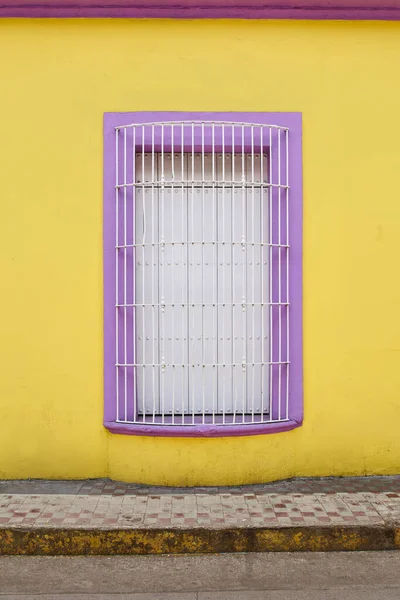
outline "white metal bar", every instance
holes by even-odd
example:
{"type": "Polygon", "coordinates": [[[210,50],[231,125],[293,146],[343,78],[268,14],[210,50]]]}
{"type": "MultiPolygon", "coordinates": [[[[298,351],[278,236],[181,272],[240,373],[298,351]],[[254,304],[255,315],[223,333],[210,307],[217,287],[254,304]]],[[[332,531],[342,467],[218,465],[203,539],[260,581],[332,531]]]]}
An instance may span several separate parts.
{"type": "Polygon", "coordinates": [[[247,323],[247,315],[248,313],[246,304],[247,302],[247,271],[248,267],[247,260],[247,255],[245,242],[247,241],[247,201],[245,185],[246,178],[245,165],[245,141],[244,124],[241,127],[241,176],[242,189],[241,193],[242,205],[242,239],[241,237],[242,246],[242,332],[243,341],[242,348],[242,367],[241,371],[242,383],[242,419],[243,421],[246,407],[247,387],[247,344],[248,340],[247,323]]]}
{"type": "MultiPolygon", "coordinates": [[[[152,185],[151,192],[152,214],[152,237],[151,260],[151,275],[152,299],[154,305],[156,287],[155,274],[155,249],[154,245],[155,239],[155,212],[155,191],[152,185]]],[[[156,388],[158,393],[159,391],[159,386],[156,387],[156,377],[159,382],[158,374],[154,365],[152,371],[152,387],[153,391],[152,422],[155,422],[156,408],[156,388]]],[[[155,168],[157,167],[155,159],[155,130],[154,125],[152,125],[151,132],[151,181],[154,182],[155,168]]],[[[152,315],[152,347],[153,363],[155,363],[156,349],[156,345],[155,341],[156,335],[156,315],[155,306],[153,306],[152,315]]],[[[159,250],[157,253],[157,264],[159,261],[159,250]]],[[[159,311],[157,311],[157,324],[159,317],[159,311]]],[[[158,201],[157,203],[157,215],[158,213],[158,201]]],[[[142,402],[146,402],[144,398],[142,402]]]]}
{"type": "MultiPolygon", "coordinates": [[[[220,312],[222,320],[222,343],[218,345],[218,361],[220,361],[219,356],[222,349],[222,361],[224,364],[225,358],[225,326],[226,314],[224,302],[226,297],[225,276],[225,225],[226,221],[225,204],[225,188],[224,183],[222,183],[221,197],[222,207],[222,236],[221,261],[220,260],[220,256],[218,259],[222,268],[222,284],[221,295],[223,306],[220,312]]],[[[225,405],[226,369],[223,364],[222,371],[222,404],[223,424],[225,421],[225,405]]],[[[222,129],[222,182],[224,182],[226,178],[225,165],[225,127],[223,124],[222,129]]],[[[219,374],[219,370],[217,367],[218,373],[218,379],[220,379],[219,374]]],[[[217,336],[219,338],[219,326],[217,336]]],[[[233,332],[231,330],[231,336],[233,336],[233,332]]],[[[217,404],[219,405],[218,399],[217,404]]]]}
{"type": "MultiPolygon", "coordinates": [[[[256,126],[260,126],[260,123],[253,122],[227,121],[212,120],[208,121],[200,120],[188,120],[183,123],[190,125],[198,125],[203,123],[206,125],[212,125],[212,123],[219,125],[235,125],[242,126],[240,125],[249,126],[253,125],[256,126]]],[[[168,120],[170,121],[154,122],[146,122],[141,124],[148,126],[154,125],[161,126],[169,125],[173,124],[178,125],[182,124],[182,121],[168,120]]],[[[264,127],[274,129],[278,129],[285,130],[289,128],[273,124],[265,124],[264,127]]],[[[133,124],[128,124],[116,126],[114,130],[117,130],[134,127],[138,124],[132,123],[133,124]]]]}
{"type": "MultiPolygon", "coordinates": [[[[191,245],[209,245],[224,245],[228,243],[234,246],[241,246],[245,245],[250,246],[268,246],[285,249],[290,246],[286,244],[268,243],[252,242],[244,241],[246,242],[208,241],[197,241],[195,240],[190,242],[191,245]]],[[[118,249],[147,246],[164,246],[181,244],[185,244],[187,241],[176,241],[170,241],[158,242],[154,243],[149,242],[145,244],[141,243],[127,244],[128,245],[121,244],[116,246],[117,250],[118,249]]]]}
{"type": "MultiPolygon", "coordinates": [[[[284,190],[289,186],[284,184],[272,183],[267,182],[254,184],[254,186],[249,182],[242,182],[220,181],[215,183],[215,187],[220,188],[227,184],[231,187],[239,189],[246,188],[244,189],[261,188],[280,188],[284,190]]],[[[186,189],[196,188],[203,189],[203,182],[196,179],[191,182],[176,180],[175,181],[167,179],[164,183],[160,180],[156,180],[153,184],[149,183],[144,186],[150,188],[152,184],[155,188],[163,186],[165,189],[169,188],[173,188],[177,185],[182,185],[186,189]]],[[[133,187],[143,187],[142,183],[134,182],[132,183],[120,183],[114,186],[118,188],[133,187]]],[[[213,181],[209,181],[204,184],[205,189],[211,189],[213,185],[213,181]]]]}
{"type": "MultiPolygon", "coordinates": [[[[235,289],[234,247],[232,244],[235,238],[235,193],[234,189],[235,175],[235,162],[236,158],[235,153],[235,126],[232,124],[231,173],[232,188],[231,197],[231,261],[231,279],[230,283],[231,289],[231,322],[230,333],[232,338],[231,355],[232,368],[231,371],[231,402],[233,415],[237,414],[236,413],[238,390],[238,386],[236,381],[237,377],[237,371],[233,366],[235,359],[235,321],[233,308],[235,289]]],[[[232,420],[235,422],[235,415],[232,420]]]]}
{"type": "MultiPolygon", "coordinates": [[[[135,275],[136,257],[137,250],[135,246],[136,237],[135,236],[135,222],[136,212],[135,208],[136,198],[136,190],[134,187],[132,190],[132,298],[135,299],[136,287],[135,275]]],[[[138,412],[137,377],[137,371],[135,367],[132,370],[133,399],[132,400],[133,404],[132,409],[133,419],[134,421],[138,412]]],[[[133,308],[132,315],[132,351],[133,361],[137,362],[136,333],[137,329],[136,308],[133,308]]],[[[134,181],[136,172],[136,128],[132,128],[132,181],[134,181]]]]}
{"type": "MultiPolygon", "coordinates": [[[[162,307],[165,302],[165,283],[164,279],[165,273],[165,247],[163,246],[164,240],[165,214],[165,195],[164,188],[162,185],[161,192],[161,234],[160,236],[162,245],[161,248],[161,260],[160,264],[161,270],[161,305],[162,303],[160,319],[161,317],[161,384],[161,406],[162,422],[164,422],[165,414],[165,345],[165,309],[162,307]]],[[[161,126],[161,180],[164,181],[165,175],[165,171],[164,140],[164,123],[161,126]]]]}
{"type": "MultiPolygon", "coordinates": [[[[278,356],[280,361],[282,357],[282,310],[280,306],[278,309],[278,356]]],[[[281,257],[281,249],[278,249],[278,301],[281,302],[282,284],[281,257]]],[[[278,382],[278,419],[281,419],[281,409],[282,399],[281,395],[282,389],[282,370],[279,365],[278,370],[279,375],[278,382]]],[[[278,187],[278,244],[281,240],[281,191],[278,187]]],[[[281,177],[281,141],[280,130],[278,130],[278,184],[280,183],[281,177]]]]}
{"type": "MultiPolygon", "coordinates": [[[[236,366],[242,366],[242,361],[231,363],[202,363],[205,367],[220,366],[224,364],[229,367],[236,366]]],[[[129,367],[133,366],[138,367],[145,367],[150,363],[117,363],[116,366],[125,367],[129,367]]],[[[287,361],[276,361],[272,362],[268,362],[264,364],[277,365],[281,365],[288,364],[287,361]]],[[[263,363],[259,362],[254,363],[250,362],[246,364],[259,366],[263,363]]],[[[161,366],[165,365],[166,367],[172,365],[167,365],[164,363],[156,363],[156,366],[161,366]]],[[[191,362],[184,365],[187,366],[192,366],[191,362]]]]}
{"type": "MultiPolygon", "coordinates": [[[[119,311],[118,307],[119,299],[119,252],[118,248],[119,240],[119,191],[116,185],[115,194],[115,213],[116,239],[115,262],[115,295],[116,299],[115,306],[116,304],[115,313],[115,337],[116,363],[119,363],[119,311]]],[[[118,185],[119,177],[119,131],[116,129],[115,136],[115,150],[116,160],[115,164],[116,178],[116,182],[118,185]]],[[[116,367],[116,420],[120,421],[119,402],[119,371],[116,367]]]]}
{"type": "MultiPolygon", "coordinates": [[[[252,249],[252,253],[253,263],[251,271],[252,271],[252,297],[253,301],[252,314],[252,360],[255,361],[255,323],[256,319],[255,306],[255,289],[256,269],[255,271],[256,264],[255,247],[253,244],[252,249]]],[[[254,153],[254,129],[251,125],[251,180],[253,184],[255,179],[254,160],[255,160],[254,153]]],[[[255,405],[254,407],[255,399],[255,369],[253,364],[252,374],[251,405],[252,421],[254,422],[255,405]]],[[[255,205],[254,188],[253,186],[251,191],[252,203],[252,241],[255,242],[255,205]]]]}
{"type": "MultiPolygon", "coordinates": [[[[286,358],[287,362],[286,371],[286,410],[285,414],[287,419],[289,416],[289,381],[290,359],[290,324],[289,320],[290,316],[290,310],[288,305],[286,311],[286,358]]],[[[287,245],[286,252],[286,301],[288,304],[290,300],[289,295],[289,282],[290,284],[289,270],[290,266],[289,261],[289,248],[287,245]]],[[[289,185],[289,130],[286,130],[285,134],[286,152],[286,184],[289,185]]],[[[289,190],[287,187],[286,192],[286,239],[285,241],[288,246],[289,242],[289,190]]]]}
{"type": "MultiPolygon", "coordinates": [[[[264,399],[265,395],[264,378],[264,365],[265,341],[264,318],[264,308],[262,305],[261,310],[261,364],[262,362],[261,371],[261,419],[264,414],[264,399]]],[[[263,127],[260,127],[260,181],[263,182],[264,176],[264,138],[263,140],[264,131],[263,127]]],[[[260,249],[260,266],[261,294],[260,298],[262,304],[263,303],[264,295],[264,251],[262,246],[260,249]]],[[[261,190],[260,195],[260,241],[262,242],[264,234],[264,200],[263,193],[261,190]]]]}
{"type": "MultiPolygon", "coordinates": [[[[201,130],[201,172],[203,185],[202,186],[202,198],[201,202],[202,212],[202,232],[203,240],[204,242],[205,228],[205,192],[204,188],[205,174],[205,153],[204,148],[205,144],[204,133],[204,123],[202,123],[201,130]]],[[[202,334],[201,347],[202,362],[204,365],[205,341],[204,316],[204,288],[205,284],[204,277],[204,243],[201,246],[201,293],[203,306],[201,308],[201,336],[202,334]]],[[[205,367],[203,366],[201,371],[202,391],[201,389],[202,397],[202,421],[205,422],[205,367]]]]}
{"type": "MultiPolygon", "coordinates": [[[[142,292],[143,302],[145,302],[145,249],[144,245],[146,240],[146,213],[145,190],[143,185],[142,192],[143,227],[142,241],[143,245],[142,250],[142,292]]],[[[145,326],[146,322],[146,309],[144,305],[142,312],[142,347],[143,361],[146,362],[146,330],[145,326]]],[[[145,387],[146,376],[145,369],[143,369],[142,378],[142,396],[143,416],[143,420],[146,421],[146,385],[145,387]]],[[[145,180],[145,127],[142,125],[142,172],[141,176],[142,184],[145,180]]]]}
{"type": "MultiPolygon", "coordinates": [[[[212,210],[212,240],[214,243],[213,249],[214,273],[215,280],[213,282],[213,301],[214,305],[212,313],[212,335],[213,339],[212,344],[213,360],[214,364],[218,359],[218,348],[217,344],[218,330],[218,308],[216,305],[218,302],[218,247],[214,244],[218,238],[218,203],[216,202],[215,193],[216,168],[215,161],[215,126],[213,122],[211,129],[211,181],[213,182],[211,206],[212,210]]],[[[211,372],[212,382],[212,422],[215,423],[215,413],[218,390],[218,370],[214,367],[211,372]]]]}
{"type": "MultiPolygon", "coordinates": [[[[216,363],[218,359],[218,271],[218,247],[216,243],[218,239],[218,202],[216,196],[215,184],[216,178],[215,135],[215,126],[213,122],[212,127],[212,169],[211,178],[213,183],[212,194],[212,239],[214,243],[213,248],[214,273],[213,298],[214,307],[212,320],[213,324],[212,328],[213,344],[213,362],[216,363]]],[[[212,399],[212,422],[215,423],[215,419],[218,390],[218,369],[213,367],[211,374],[213,382],[212,399]]]]}
{"type": "MultiPolygon", "coordinates": [[[[125,304],[123,303],[115,305],[118,307],[144,307],[148,306],[163,307],[176,307],[181,304],[176,302],[172,303],[163,302],[165,303],[129,303],[125,304]]],[[[246,303],[239,302],[235,302],[230,305],[236,307],[241,307],[244,305],[249,306],[253,306],[254,303],[256,306],[287,306],[291,303],[283,302],[261,302],[255,303],[251,302],[244,302],[246,303]]],[[[190,302],[190,307],[222,306],[220,307],[226,306],[226,303],[222,302],[215,303],[207,302],[190,302]]]]}
{"type": "MultiPolygon", "coordinates": [[[[127,371],[125,368],[124,373],[124,421],[127,421],[128,415],[128,384],[127,371]]],[[[123,226],[124,243],[126,246],[127,242],[127,192],[125,187],[124,192],[123,226]]],[[[123,294],[125,306],[127,301],[127,250],[125,247],[124,252],[123,270],[124,269],[123,281],[124,289],[123,294]]],[[[127,131],[124,130],[124,150],[123,175],[124,181],[126,184],[127,176],[127,131]]],[[[125,362],[127,362],[127,311],[126,306],[124,308],[124,352],[125,362]]]]}
{"type": "MultiPolygon", "coordinates": [[[[167,417],[162,423],[161,416],[157,416],[157,420],[154,424],[155,426],[162,425],[168,427],[172,427],[176,426],[176,423],[169,422],[167,417]]],[[[266,419],[258,421],[256,422],[260,424],[280,423],[284,423],[289,421],[289,419],[282,418],[279,422],[277,419],[266,419]]],[[[217,421],[216,422],[219,426],[223,426],[228,428],[235,425],[237,426],[237,423],[227,421],[222,423],[222,416],[218,415],[217,421]]],[[[188,423],[187,419],[183,424],[186,427],[193,426],[191,419],[188,423]]],[[[206,424],[212,424],[212,418],[211,416],[206,419],[206,424]]],[[[243,425],[249,425],[254,424],[247,418],[243,425]]],[[[194,424],[201,424],[200,416],[194,424]]],[[[140,418],[138,421],[139,424],[143,422],[140,418]]],[[[228,420],[232,415],[227,415],[228,420]]]]}
{"type": "MultiPolygon", "coordinates": [[[[171,313],[172,323],[172,390],[172,419],[175,423],[175,397],[176,393],[175,389],[176,383],[176,372],[175,349],[174,334],[175,336],[175,309],[174,305],[175,289],[175,281],[174,277],[175,265],[175,245],[173,242],[171,249],[171,277],[172,281],[171,290],[171,296],[173,305],[171,313]]],[[[174,154],[174,124],[171,124],[171,164],[172,180],[175,181],[174,154]]],[[[171,199],[171,234],[173,240],[174,238],[174,228],[175,224],[174,213],[174,190],[172,190],[171,199]]]]}
{"type": "MultiPolygon", "coordinates": [[[[272,246],[269,246],[269,263],[268,267],[269,273],[269,339],[269,354],[270,358],[269,377],[269,410],[270,420],[273,416],[273,368],[271,364],[273,356],[273,309],[272,305],[273,297],[273,273],[272,250],[272,246]]],[[[273,201],[272,188],[270,188],[268,196],[269,206],[268,205],[269,217],[269,243],[273,244],[273,201]]],[[[269,182],[272,182],[273,173],[272,166],[273,159],[272,136],[272,129],[269,127],[269,182]]]]}
{"type": "MultiPolygon", "coordinates": [[[[186,372],[184,366],[185,349],[188,349],[188,341],[185,345],[185,328],[187,329],[187,338],[189,334],[188,321],[188,316],[185,317],[185,288],[183,284],[181,288],[182,294],[182,325],[181,329],[182,347],[182,394],[181,403],[182,423],[184,423],[185,417],[185,386],[186,372]]],[[[186,211],[186,220],[184,211],[185,199],[188,204],[188,198],[184,199],[184,188],[182,183],[181,194],[181,211],[182,221],[181,225],[182,233],[182,240],[184,237],[184,233],[186,230],[186,251],[185,248],[185,244],[182,242],[182,251],[181,255],[182,265],[182,272],[184,272],[184,267],[185,255],[186,257],[186,291],[187,305],[186,310],[188,313],[188,296],[187,296],[189,287],[188,283],[189,269],[188,242],[188,207],[186,211]]],[[[181,126],[181,176],[182,182],[187,175],[187,164],[185,159],[184,146],[184,123],[181,126]]],[[[187,385],[187,393],[189,392],[188,383],[187,385]]]]}
{"type": "MultiPolygon", "coordinates": [[[[191,391],[192,399],[192,403],[191,407],[192,411],[192,422],[195,423],[195,366],[193,363],[192,380],[189,384],[189,391],[191,391]]],[[[191,328],[188,332],[188,336],[191,332],[192,340],[191,349],[192,347],[191,359],[194,360],[195,352],[195,310],[192,310],[192,324],[191,328]]],[[[192,152],[191,156],[192,160],[192,182],[194,182],[195,176],[195,127],[192,123],[192,152]]],[[[193,246],[192,247],[191,257],[192,265],[192,296],[194,295],[195,283],[195,256],[193,246]]],[[[192,201],[191,216],[191,234],[193,240],[194,234],[194,187],[192,187],[192,193],[191,197],[192,201]]]]}

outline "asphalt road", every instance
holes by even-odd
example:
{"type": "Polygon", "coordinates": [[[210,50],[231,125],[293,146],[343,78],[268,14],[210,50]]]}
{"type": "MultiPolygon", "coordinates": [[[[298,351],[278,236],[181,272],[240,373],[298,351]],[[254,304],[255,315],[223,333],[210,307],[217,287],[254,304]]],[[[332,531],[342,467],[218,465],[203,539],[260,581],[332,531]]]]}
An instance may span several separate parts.
{"type": "Polygon", "coordinates": [[[108,599],[137,600],[400,600],[400,552],[360,552],[356,553],[237,554],[232,555],[136,557],[0,557],[0,600],[104,600],[108,599]]]}

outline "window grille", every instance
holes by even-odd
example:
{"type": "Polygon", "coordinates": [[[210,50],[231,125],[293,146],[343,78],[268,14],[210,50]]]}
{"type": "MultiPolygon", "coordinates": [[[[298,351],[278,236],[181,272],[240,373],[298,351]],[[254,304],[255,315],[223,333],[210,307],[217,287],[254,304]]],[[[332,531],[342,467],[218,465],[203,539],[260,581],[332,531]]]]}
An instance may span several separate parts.
{"type": "Polygon", "coordinates": [[[289,420],[290,341],[289,258],[289,129],[283,126],[217,121],[171,121],[115,126],[115,410],[117,423],[175,426],[277,423],[289,420]]]}

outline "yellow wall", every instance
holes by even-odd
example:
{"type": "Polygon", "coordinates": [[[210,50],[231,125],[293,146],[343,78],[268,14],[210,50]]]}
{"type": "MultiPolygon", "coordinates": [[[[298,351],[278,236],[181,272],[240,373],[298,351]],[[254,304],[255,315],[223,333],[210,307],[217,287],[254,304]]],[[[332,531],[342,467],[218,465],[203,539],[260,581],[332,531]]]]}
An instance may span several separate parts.
{"type": "Polygon", "coordinates": [[[0,478],[59,478],[108,477],[139,482],[179,485],[256,482],[288,477],[400,472],[400,279],[399,275],[400,211],[399,143],[400,135],[400,23],[301,22],[269,21],[1,20],[0,25],[0,166],[1,177],[0,260],[0,478]],[[304,343],[305,420],[302,428],[287,433],[246,438],[198,439],[167,439],[110,435],[102,425],[102,119],[104,112],[137,110],[216,111],[302,111],[304,132],[304,343]]]}

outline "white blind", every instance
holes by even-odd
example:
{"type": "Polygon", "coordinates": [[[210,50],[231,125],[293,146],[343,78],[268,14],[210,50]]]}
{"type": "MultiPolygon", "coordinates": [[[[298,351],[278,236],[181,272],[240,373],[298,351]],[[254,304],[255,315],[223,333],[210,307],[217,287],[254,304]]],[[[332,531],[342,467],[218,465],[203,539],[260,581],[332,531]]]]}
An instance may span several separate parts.
{"type": "Polygon", "coordinates": [[[134,241],[136,398],[139,415],[160,416],[185,415],[234,416],[266,413],[269,405],[269,254],[269,220],[267,179],[268,169],[267,155],[255,152],[229,153],[212,151],[199,153],[146,152],[135,155],[135,224],[134,241]]]}

